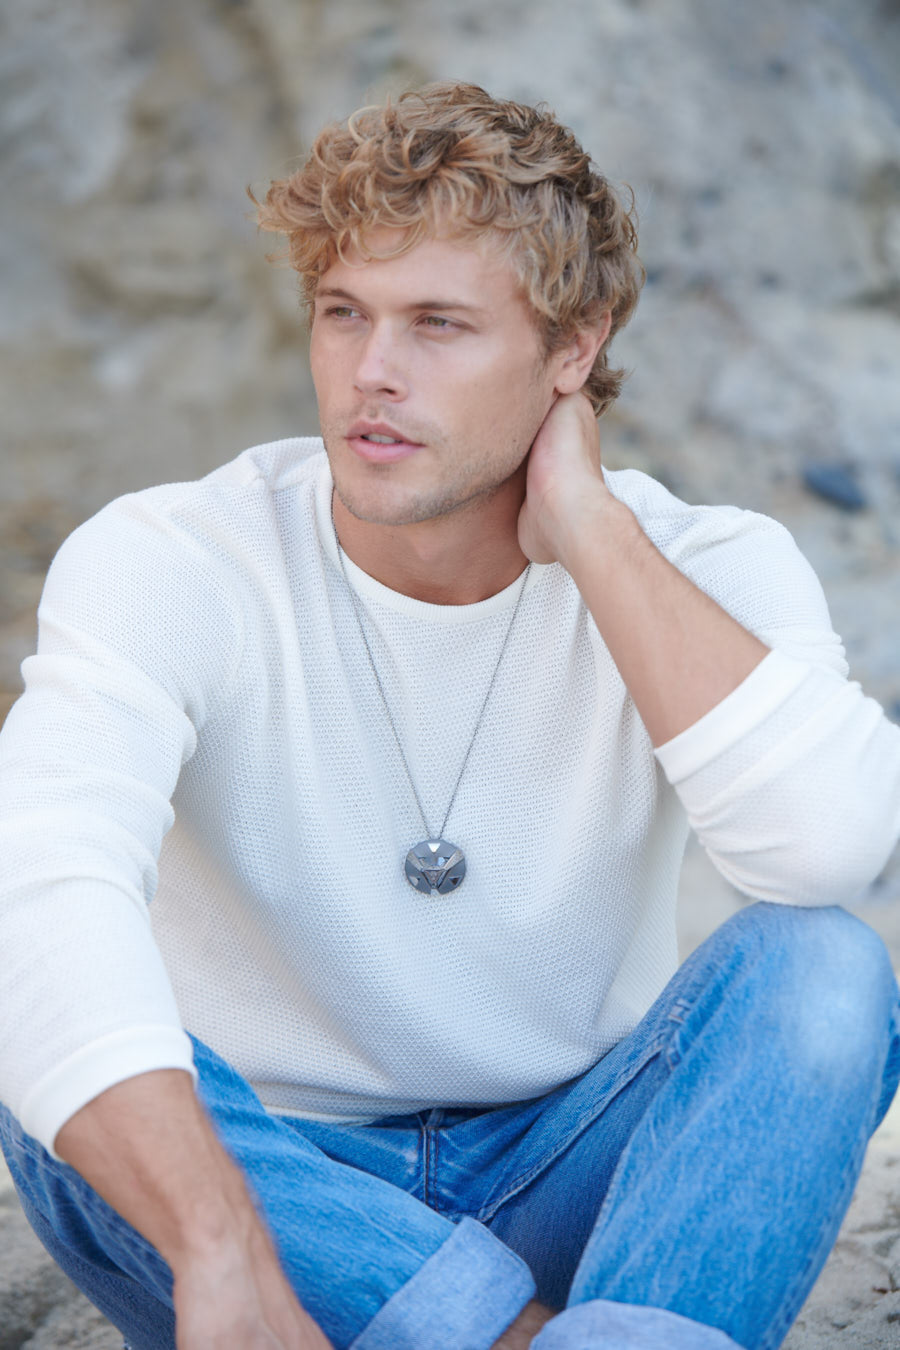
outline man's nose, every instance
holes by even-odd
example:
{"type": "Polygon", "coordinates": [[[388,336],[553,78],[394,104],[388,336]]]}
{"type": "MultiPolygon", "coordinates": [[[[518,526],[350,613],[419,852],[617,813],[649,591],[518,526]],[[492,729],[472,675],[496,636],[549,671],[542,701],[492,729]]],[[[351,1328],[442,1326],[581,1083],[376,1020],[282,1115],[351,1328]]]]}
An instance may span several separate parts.
{"type": "Polygon", "coordinates": [[[397,339],[386,329],[376,325],[368,334],[360,351],[355,376],[355,385],[360,392],[366,394],[378,393],[392,397],[404,397],[407,391],[407,383],[397,339]]]}

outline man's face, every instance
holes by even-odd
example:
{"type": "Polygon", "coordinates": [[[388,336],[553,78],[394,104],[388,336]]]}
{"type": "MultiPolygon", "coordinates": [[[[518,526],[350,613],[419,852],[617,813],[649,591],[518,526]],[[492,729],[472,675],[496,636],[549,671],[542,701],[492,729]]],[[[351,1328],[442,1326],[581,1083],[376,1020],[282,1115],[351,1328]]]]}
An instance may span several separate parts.
{"type": "MultiPolygon", "coordinates": [[[[432,237],[398,258],[360,263],[336,261],[321,279],[316,293],[311,339],[311,368],[318,399],[321,427],[340,501],[357,518],[379,524],[411,524],[446,514],[493,492],[519,469],[553,400],[557,357],[547,359],[530,310],[510,263],[498,258],[488,245],[432,237]]],[[[390,247],[399,233],[384,228],[373,235],[373,247],[390,247]]]]}

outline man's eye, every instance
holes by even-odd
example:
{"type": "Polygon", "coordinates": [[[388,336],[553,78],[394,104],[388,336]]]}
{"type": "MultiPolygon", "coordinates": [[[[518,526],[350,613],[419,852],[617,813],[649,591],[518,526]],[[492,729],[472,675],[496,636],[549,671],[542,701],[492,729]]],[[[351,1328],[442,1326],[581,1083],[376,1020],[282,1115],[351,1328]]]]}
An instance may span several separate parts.
{"type": "Polygon", "coordinates": [[[327,316],[332,316],[338,318],[349,318],[359,314],[354,308],[348,305],[330,307],[326,312],[327,316]]]}
{"type": "Polygon", "coordinates": [[[423,316],[423,321],[426,326],[437,329],[446,329],[452,327],[452,322],[445,317],[432,315],[423,316]]]}

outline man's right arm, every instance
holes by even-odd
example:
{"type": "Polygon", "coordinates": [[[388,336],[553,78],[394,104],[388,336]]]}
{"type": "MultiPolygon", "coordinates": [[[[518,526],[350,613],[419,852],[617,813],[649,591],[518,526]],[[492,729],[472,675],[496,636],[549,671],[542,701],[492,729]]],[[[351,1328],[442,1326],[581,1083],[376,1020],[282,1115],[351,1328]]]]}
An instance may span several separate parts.
{"type": "Polygon", "coordinates": [[[313,1320],[302,1309],[281,1268],[275,1248],[240,1171],[220,1143],[195,1093],[190,1074],[176,1069],[143,1073],[113,1086],[77,1111],[60,1129],[54,1145],[59,1156],[81,1174],[102,1197],[158,1250],[173,1271],[178,1350],[327,1350],[330,1344],[313,1320]]]}
{"type": "Polygon", "coordinates": [[[64,1121],[112,1085],[152,1070],[191,1068],[192,1052],[172,986],[148,920],[157,884],[159,851],[175,817],[172,801],[183,768],[236,680],[242,632],[239,601],[193,541],[140,494],[111,505],[68,538],[50,569],[41,603],[38,653],[23,664],[26,692],[11,710],[0,735],[0,1042],[0,1098],[25,1129],[49,1150],[64,1121]]]}
{"type": "Polygon", "coordinates": [[[27,1131],[71,1165],[158,1250],[174,1272],[178,1350],[321,1349],[329,1343],[297,1304],[241,1174],[221,1147],[192,1087],[190,1045],[147,918],[162,838],[174,819],[170,798],[209,711],[228,687],[240,655],[240,614],[229,587],[194,541],[141,494],[113,505],[70,537],[53,564],[42,601],[39,654],[25,664],[27,691],[11,712],[0,738],[0,1004],[0,1097],[27,1131]]]}

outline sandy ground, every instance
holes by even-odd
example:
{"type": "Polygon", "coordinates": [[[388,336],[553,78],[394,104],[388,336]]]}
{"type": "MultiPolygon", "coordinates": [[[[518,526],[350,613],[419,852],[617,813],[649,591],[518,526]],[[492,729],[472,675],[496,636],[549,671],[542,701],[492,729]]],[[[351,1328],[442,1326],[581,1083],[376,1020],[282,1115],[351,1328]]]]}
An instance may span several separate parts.
{"type": "MultiPolygon", "coordinates": [[[[900,1350],[900,1094],[871,1142],[860,1181],[834,1250],[785,1344],[785,1350],[900,1350]]],[[[741,906],[736,893],[719,877],[696,845],[689,849],[682,878],[680,919],[682,955],[687,955],[705,936],[741,906]]],[[[895,971],[900,970],[900,852],[855,912],[880,933],[889,950],[895,971]]]]}
{"type": "MultiPolygon", "coordinates": [[[[900,1097],[871,1141],[860,1182],[834,1251],[785,1344],[786,1350],[900,1350],[900,1097]]],[[[73,1287],[48,1258],[24,1221],[8,1176],[0,1162],[0,1350],[121,1350],[121,1337],[73,1287]]],[[[683,873],[681,905],[681,940],[683,956],[739,907],[738,897],[716,874],[698,848],[690,848],[683,873]]],[[[856,912],[878,930],[890,949],[896,970],[900,969],[900,857],[856,912]]]]}

